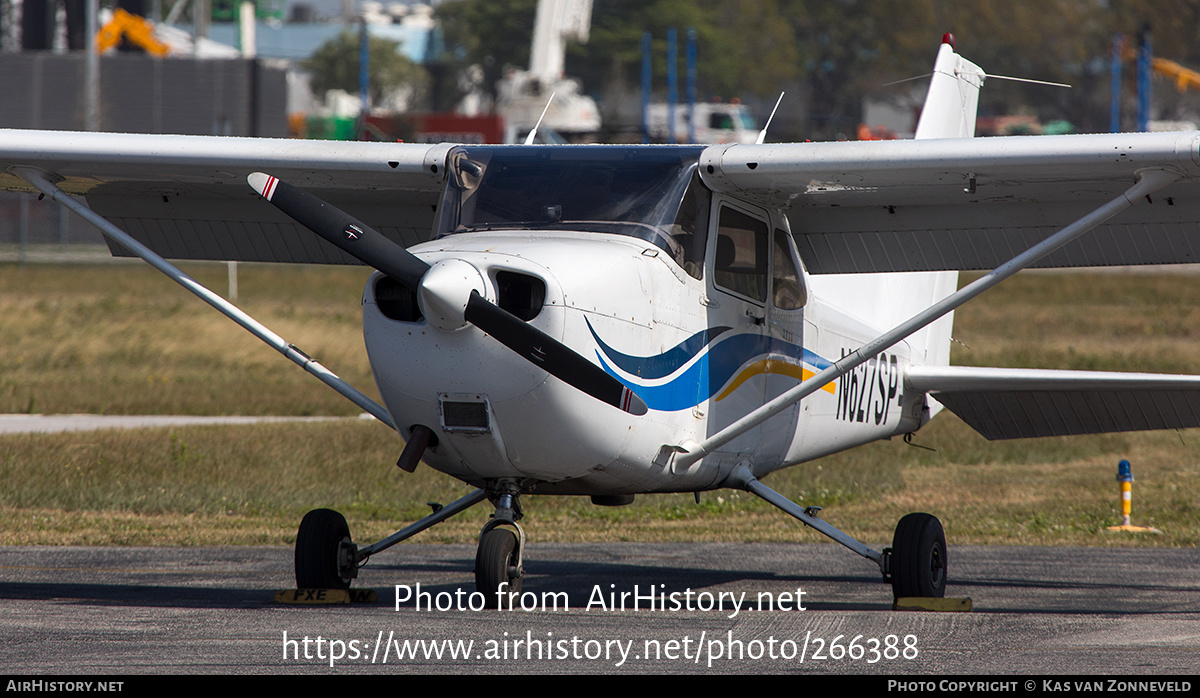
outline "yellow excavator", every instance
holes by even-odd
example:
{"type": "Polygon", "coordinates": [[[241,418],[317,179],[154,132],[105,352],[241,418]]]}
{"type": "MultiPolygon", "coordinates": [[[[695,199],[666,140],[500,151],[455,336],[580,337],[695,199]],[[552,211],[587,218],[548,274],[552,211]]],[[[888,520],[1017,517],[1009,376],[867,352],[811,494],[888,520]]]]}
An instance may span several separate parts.
{"type": "Polygon", "coordinates": [[[1200,88],[1200,72],[1187,68],[1174,61],[1162,58],[1154,57],[1151,64],[1152,70],[1173,80],[1178,91],[1183,92],[1190,88],[1200,88]]]}
{"type": "MultiPolygon", "coordinates": [[[[1172,60],[1158,57],[1151,57],[1151,70],[1155,73],[1171,79],[1179,92],[1184,92],[1191,88],[1200,88],[1200,72],[1188,68],[1172,60]]],[[[1130,62],[1136,62],[1138,55],[1138,48],[1122,38],[1120,54],[1123,60],[1130,62]]]]}
{"type": "Polygon", "coordinates": [[[121,8],[116,8],[112,20],[98,31],[96,45],[98,53],[103,53],[118,45],[123,38],[140,47],[150,54],[161,57],[167,55],[170,50],[169,46],[154,37],[152,24],[143,17],[132,14],[121,8]]]}

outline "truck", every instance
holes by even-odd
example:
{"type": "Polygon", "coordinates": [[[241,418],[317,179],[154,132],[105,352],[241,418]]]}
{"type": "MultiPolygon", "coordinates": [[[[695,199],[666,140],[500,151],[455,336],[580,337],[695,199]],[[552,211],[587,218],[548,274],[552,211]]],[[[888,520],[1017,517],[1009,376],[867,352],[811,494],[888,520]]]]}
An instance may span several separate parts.
{"type": "MultiPolygon", "coordinates": [[[[695,116],[695,142],[712,144],[723,143],[755,143],[760,129],[748,108],[737,100],[727,102],[717,101],[694,104],[695,116]]],[[[649,135],[652,141],[662,143],[671,142],[669,123],[669,105],[665,103],[650,104],[648,118],[649,135]]],[[[679,143],[688,142],[690,110],[688,104],[675,104],[674,142],[679,143]]]]}

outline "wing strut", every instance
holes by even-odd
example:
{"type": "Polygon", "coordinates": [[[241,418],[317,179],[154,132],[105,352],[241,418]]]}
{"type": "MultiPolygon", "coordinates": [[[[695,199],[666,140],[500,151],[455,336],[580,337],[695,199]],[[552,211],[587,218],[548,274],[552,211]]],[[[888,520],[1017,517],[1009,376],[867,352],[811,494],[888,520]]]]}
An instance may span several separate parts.
{"type": "Polygon", "coordinates": [[[1179,179],[1181,173],[1158,169],[1139,170],[1137,182],[1119,196],[1082,217],[983,276],[878,337],[840,360],[699,443],[686,446],[664,445],[655,460],[655,464],[676,469],[688,467],[726,443],[764,422],[782,411],[970,300],[1153,193],[1179,179]]]}
{"type": "Polygon", "coordinates": [[[380,405],[300,350],[277,335],[237,307],[195,280],[67,193],[57,186],[53,180],[54,176],[32,167],[18,166],[10,170],[43,193],[100,229],[102,233],[141,258],[176,282],[361,408],[394,430],[395,426],[386,410],[380,405]]]}
{"type": "Polygon", "coordinates": [[[757,496],[854,552],[879,564],[882,572],[888,574],[887,563],[884,554],[869,547],[816,516],[814,511],[807,507],[802,507],[778,492],[763,484],[753,475],[745,461],[736,466],[726,481],[726,485],[739,487],[757,496]]]}

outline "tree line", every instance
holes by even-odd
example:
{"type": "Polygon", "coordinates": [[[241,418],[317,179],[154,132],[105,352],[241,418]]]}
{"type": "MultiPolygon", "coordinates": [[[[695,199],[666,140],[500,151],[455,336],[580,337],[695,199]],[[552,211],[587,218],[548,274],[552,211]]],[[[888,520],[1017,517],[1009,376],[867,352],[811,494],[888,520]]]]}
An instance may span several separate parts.
{"type": "MultiPolygon", "coordinates": [[[[594,0],[589,42],[569,45],[565,67],[605,109],[621,99],[635,99],[640,87],[642,34],[649,31],[653,38],[655,86],[665,96],[667,28],[676,27],[680,35],[679,65],[682,76],[684,31],[694,27],[698,43],[698,81],[700,99],[736,97],[767,110],[781,91],[788,93],[772,133],[776,138],[825,140],[850,132],[861,119],[863,95],[911,90],[911,85],[884,87],[885,83],[928,74],[943,32],[954,33],[960,53],[992,74],[1069,83],[1071,90],[995,80],[988,83],[980,100],[980,115],[1031,114],[1043,121],[1067,119],[1080,131],[1107,131],[1109,126],[1110,56],[1113,34],[1124,33],[1133,43],[1142,29],[1150,29],[1155,54],[1200,70],[1200,0],[1009,0],[1003,3],[964,3],[959,0],[594,0]]],[[[430,77],[427,92],[431,108],[448,109],[472,86],[488,91],[508,67],[527,68],[537,0],[449,0],[436,7],[439,50],[426,69],[430,77]]],[[[1176,118],[1191,105],[1166,81],[1154,85],[1159,118],[1176,118]]],[[[1124,66],[1126,112],[1133,114],[1133,65],[1124,66]]]]}

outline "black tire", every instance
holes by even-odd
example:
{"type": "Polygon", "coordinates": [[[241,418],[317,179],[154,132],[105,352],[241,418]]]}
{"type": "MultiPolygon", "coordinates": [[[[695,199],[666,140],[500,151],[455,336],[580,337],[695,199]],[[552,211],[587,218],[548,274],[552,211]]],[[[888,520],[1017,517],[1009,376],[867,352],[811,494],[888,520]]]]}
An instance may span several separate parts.
{"type": "Polygon", "coordinates": [[[899,521],[894,534],[891,562],[891,577],[895,598],[912,597],[944,598],[947,579],[948,557],[943,529],[937,517],[924,513],[910,513],[899,521]]]}
{"type": "MultiPolygon", "coordinates": [[[[502,583],[506,582],[510,602],[512,595],[520,594],[524,578],[511,573],[510,569],[516,564],[517,537],[513,531],[505,528],[495,528],[482,535],[477,551],[475,566],[476,590],[484,596],[485,608],[497,608],[500,602],[499,592],[502,583]]],[[[505,608],[511,607],[506,603],[505,608]]]]}
{"type": "Polygon", "coordinates": [[[294,554],[295,572],[297,587],[301,589],[349,589],[352,577],[343,577],[338,567],[338,554],[342,541],[351,539],[349,528],[344,517],[338,512],[328,509],[318,509],[307,512],[299,527],[294,554]]]}

